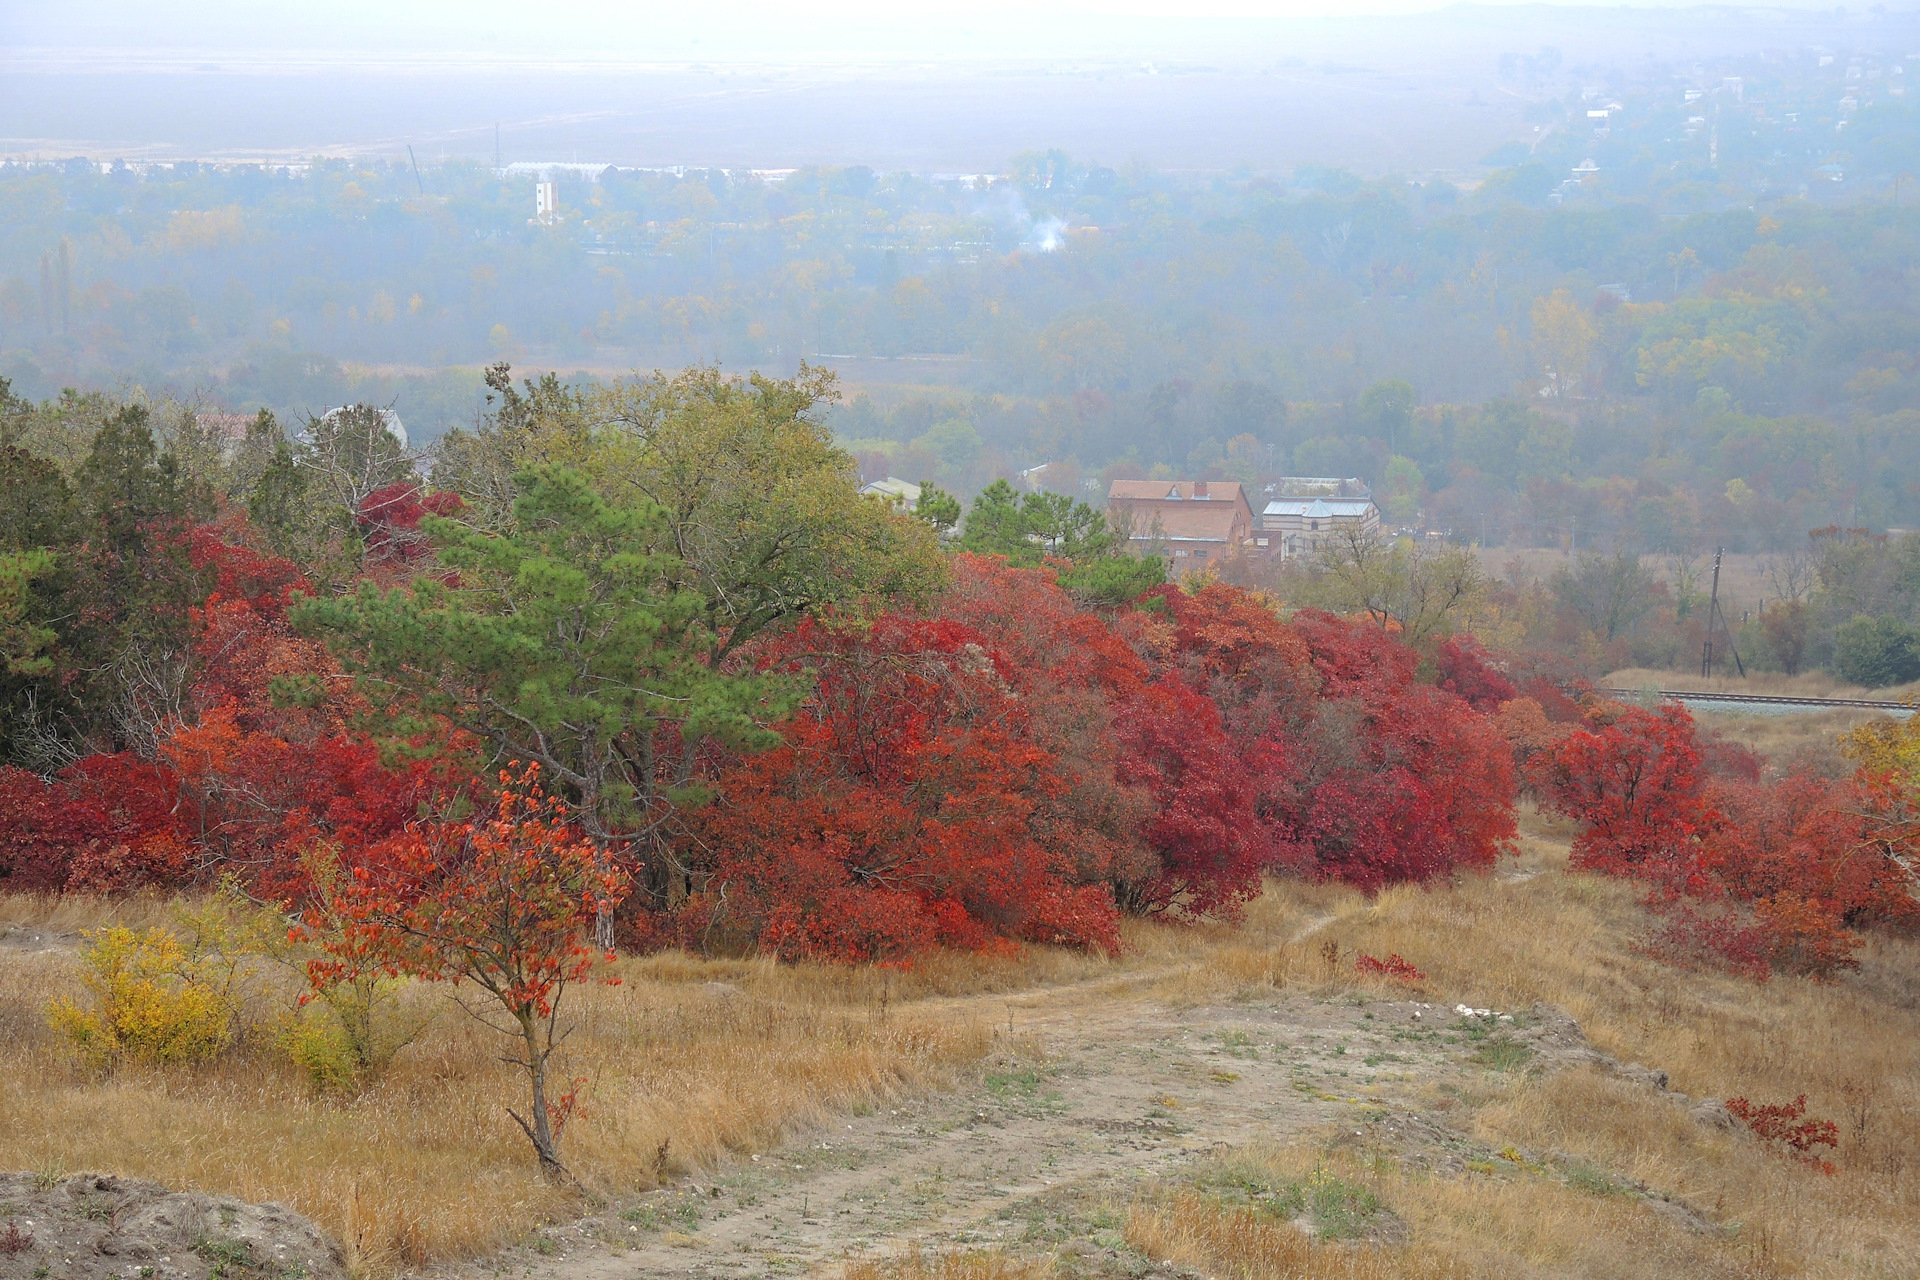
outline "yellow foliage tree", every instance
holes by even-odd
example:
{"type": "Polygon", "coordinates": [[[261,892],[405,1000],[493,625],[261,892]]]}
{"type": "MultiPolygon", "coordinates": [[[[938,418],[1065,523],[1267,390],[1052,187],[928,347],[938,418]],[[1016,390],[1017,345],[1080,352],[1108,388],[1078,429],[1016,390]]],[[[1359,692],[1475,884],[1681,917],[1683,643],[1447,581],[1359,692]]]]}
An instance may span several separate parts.
{"type": "Polygon", "coordinates": [[[1559,289],[1549,297],[1537,299],[1530,310],[1534,352],[1548,390],[1553,397],[1575,396],[1584,385],[1597,332],[1588,311],[1575,302],[1569,289],[1559,289]]]}
{"type": "MultiPolygon", "coordinates": [[[[1841,737],[1842,752],[1858,766],[1870,773],[1890,774],[1910,788],[1920,788],[1920,713],[1898,721],[1888,718],[1875,719],[1841,737]]],[[[1916,700],[1910,695],[1907,700],[1911,706],[1916,700]]]]}

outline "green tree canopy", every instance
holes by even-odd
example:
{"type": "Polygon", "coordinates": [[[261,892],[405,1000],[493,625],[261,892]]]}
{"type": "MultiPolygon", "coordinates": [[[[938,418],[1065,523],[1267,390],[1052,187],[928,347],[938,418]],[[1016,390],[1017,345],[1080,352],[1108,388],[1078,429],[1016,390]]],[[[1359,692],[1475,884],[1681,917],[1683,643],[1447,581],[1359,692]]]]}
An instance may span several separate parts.
{"type": "MultiPolygon", "coordinates": [[[[424,575],[407,587],[384,591],[367,583],[352,597],[298,600],[291,614],[297,627],[324,634],[368,694],[393,706],[442,715],[487,743],[497,760],[537,761],[576,805],[583,828],[603,849],[644,845],[690,792],[694,748],[709,738],[743,750],[771,744],[763,723],[785,712],[801,691],[793,682],[712,664],[714,609],[685,573],[667,512],[640,493],[610,502],[578,471],[549,464],[520,474],[511,532],[490,532],[435,517],[423,521],[443,565],[458,571],[457,586],[424,575]]],[[[654,867],[652,889],[665,891],[664,868],[654,867]]]]}
{"type": "MultiPolygon", "coordinates": [[[[713,367],[625,382],[576,397],[545,381],[508,397],[503,368],[496,366],[489,381],[503,396],[503,409],[462,448],[497,469],[501,455],[528,464],[563,464],[580,473],[615,508],[651,503],[663,519],[673,585],[700,601],[699,625],[715,665],[768,629],[809,615],[863,610],[876,601],[929,599],[944,579],[934,528],[860,497],[855,464],[820,419],[821,407],[837,396],[831,372],[806,368],[795,379],[725,378],[713,367]]],[[[476,487],[456,468],[453,483],[463,494],[476,487]]]]}
{"type": "Polygon", "coordinates": [[[1105,515],[1085,503],[1051,492],[1017,494],[1009,482],[999,478],[978,494],[969,510],[960,546],[975,553],[1001,555],[1018,565],[1033,566],[1050,557],[1082,562],[1113,555],[1123,550],[1122,540],[1111,528],[1105,515]]]}
{"type": "Polygon", "coordinates": [[[924,480],[919,483],[920,496],[913,513],[915,517],[928,524],[943,538],[951,536],[961,522],[962,508],[959,498],[941,488],[930,480],[924,480]]]}

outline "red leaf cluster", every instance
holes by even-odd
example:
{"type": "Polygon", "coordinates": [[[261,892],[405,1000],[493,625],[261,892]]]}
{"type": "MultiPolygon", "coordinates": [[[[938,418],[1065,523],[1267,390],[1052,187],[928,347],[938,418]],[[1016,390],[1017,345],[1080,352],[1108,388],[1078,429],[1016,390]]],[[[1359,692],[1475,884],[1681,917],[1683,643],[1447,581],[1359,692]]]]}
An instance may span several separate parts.
{"type": "Polygon", "coordinates": [[[1574,731],[1535,763],[1534,782],[1550,805],[1581,824],[1573,846],[1573,864],[1580,869],[1685,884],[1695,869],[1693,854],[1698,835],[1718,818],[1705,799],[1692,718],[1680,704],[1666,704],[1656,711],[1607,704],[1588,728],[1574,731]]]}
{"type": "Polygon", "coordinates": [[[1805,1120],[1806,1098],[1803,1093],[1789,1104],[1755,1104],[1743,1097],[1730,1098],[1725,1105],[1730,1113],[1747,1124],[1750,1130],[1763,1141],[1784,1149],[1782,1153],[1808,1164],[1830,1177],[1835,1171],[1835,1165],[1813,1153],[1815,1147],[1837,1148],[1838,1130],[1835,1122],[1828,1120],[1805,1120]]]}
{"type": "Polygon", "coordinates": [[[1445,638],[1436,649],[1435,662],[1439,672],[1439,687],[1463,699],[1477,711],[1490,714],[1519,696],[1514,684],[1495,664],[1491,656],[1470,634],[1445,638]]]}
{"type": "Polygon", "coordinates": [[[1461,698],[1417,680],[1418,656],[1379,629],[1312,613],[1285,622],[1267,600],[1225,585],[1153,591],[1138,607],[1106,616],[1077,606],[1046,571],[963,554],[934,618],[886,614],[865,629],[810,624],[759,649],[764,668],[812,673],[815,691],[772,751],[723,762],[711,780],[718,800],[691,821],[677,859],[692,870],[685,899],[639,931],[690,945],[763,948],[784,955],[894,959],[931,945],[979,948],[1027,938],[1117,948],[1116,912],[1233,915],[1273,871],[1342,878],[1367,889],[1489,863],[1512,833],[1513,755],[1496,727],[1461,698]]]}
{"type": "Polygon", "coordinates": [[[1416,982],[1425,979],[1425,973],[1393,952],[1384,961],[1367,954],[1360,955],[1355,962],[1356,972],[1364,975],[1385,977],[1401,981],[1416,982]]]}
{"type": "Polygon", "coordinates": [[[1897,818],[1902,800],[1884,778],[1833,780],[1798,774],[1763,782],[1743,754],[1722,750],[1719,776],[1709,773],[1710,750],[1704,748],[1685,709],[1672,703],[1654,711],[1602,703],[1591,707],[1589,728],[1574,731],[1534,760],[1530,777],[1550,806],[1580,823],[1573,863],[1587,870],[1649,881],[1656,891],[1650,903],[1670,915],[1655,949],[1676,959],[1713,955],[1736,971],[1761,976],[1773,970],[1827,977],[1858,965],[1851,955],[1861,941],[1847,926],[1868,920],[1911,918],[1920,911],[1899,855],[1911,844],[1913,827],[1897,818]],[[1717,908],[1711,915],[1679,902],[1686,897],[1717,908]]]}
{"type": "Polygon", "coordinates": [[[307,913],[307,928],[322,941],[327,957],[310,963],[309,975],[316,988],[356,975],[374,958],[387,969],[434,981],[478,983],[518,1018],[548,1019],[563,986],[588,979],[603,956],[582,941],[583,928],[601,909],[610,909],[625,895],[625,877],[568,823],[564,808],[540,788],[537,767],[502,772],[485,818],[464,823],[413,822],[399,833],[362,850],[330,899],[307,913]]]}
{"type": "Polygon", "coordinates": [[[361,501],[355,519],[371,560],[380,565],[411,566],[425,558],[431,551],[430,541],[420,528],[422,519],[429,515],[447,517],[457,514],[465,506],[457,494],[444,490],[430,491],[415,483],[402,481],[374,490],[361,501]]]}
{"type": "Polygon", "coordinates": [[[724,799],[695,822],[699,842],[709,850],[699,886],[678,911],[677,931],[688,941],[751,943],[779,955],[888,960],[938,945],[977,949],[998,938],[1025,938],[1117,949],[1110,902],[1096,887],[1076,882],[1070,849],[1041,841],[1035,815],[1064,785],[999,662],[972,629],[952,620],[918,620],[889,615],[864,632],[809,623],[766,647],[761,659],[768,668],[812,670],[817,686],[806,708],[784,726],[781,746],[737,760],[716,783],[724,799]]]}
{"type": "Polygon", "coordinates": [[[299,856],[318,838],[359,846],[401,830],[426,798],[462,785],[447,761],[461,744],[442,740],[416,760],[384,763],[372,743],[350,731],[346,720],[357,711],[342,673],[322,646],[292,635],[284,619],[288,597],[303,581],[291,563],[247,547],[243,519],[231,516],[224,524],[193,529],[187,536],[187,553],[213,589],[190,613],[192,639],[177,709],[160,722],[151,759],[125,751],[84,756],[48,780],[14,768],[0,769],[0,881],[19,889],[111,891],[202,882],[222,874],[238,874],[264,896],[283,897],[304,885],[299,856]]]}

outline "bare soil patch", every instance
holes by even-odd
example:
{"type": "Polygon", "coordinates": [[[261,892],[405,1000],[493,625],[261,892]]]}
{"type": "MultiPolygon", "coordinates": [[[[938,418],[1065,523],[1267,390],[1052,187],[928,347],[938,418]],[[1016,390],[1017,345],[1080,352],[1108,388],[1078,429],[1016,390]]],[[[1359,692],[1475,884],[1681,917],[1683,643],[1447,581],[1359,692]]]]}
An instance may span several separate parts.
{"type": "Polygon", "coordinates": [[[0,1175],[0,1280],[346,1280],[341,1251],[309,1220],[281,1206],[248,1204],[228,1197],[170,1191],[151,1182],[94,1174],[57,1178],[20,1172],[0,1175]]]}

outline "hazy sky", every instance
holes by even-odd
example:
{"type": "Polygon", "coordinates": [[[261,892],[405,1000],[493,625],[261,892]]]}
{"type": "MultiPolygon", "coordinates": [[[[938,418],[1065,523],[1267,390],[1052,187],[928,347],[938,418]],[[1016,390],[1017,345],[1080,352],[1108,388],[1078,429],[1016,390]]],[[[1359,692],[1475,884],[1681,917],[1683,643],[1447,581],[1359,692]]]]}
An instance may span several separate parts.
{"type": "Polygon", "coordinates": [[[0,0],[0,157],[267,158],[328,154],[492,157],[520,159],[765,167],[844,162],[927,171],[986,171],[1020,150],[1058,146],[1104,162],[1202,168],[1336,163],[1363,172],[1466,172],[1501,142],[1531,136],[1526,95],[1497,76],[1503,54],[1562,50],[1569,75],[1806,47],[1920,48],[1919,0],[1829,7],[1487,2],[1439,6],[1428,0],[741,0],[622,3],[584,0],[0,0]]]}
{"type": "MultiPolygon", "coordinates": [[[[616,3],[603,0],[374,0],[185,0],[159,5],[148,0],[11,0],[1,5],[0,46],[14,50],[87,50],[354,53],[385,57],[473,51],[499,55],[710,59],[858,54],[1053,56],[1165,42],[1234,42],[1347,19],[1434,12],[1449,7],[1430,0],[1055,0],[1041,5],[1025,0],[814,0],[808,3],[726,0],[721,3],[616,3]]],[[[1460,8],[1465,19],[1487,22],[1520,0],[1487,0],[1460,8]]],[[[1661,0],[1638,9],[1687,7],[1689,0],[1661,0]]]]}

